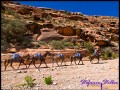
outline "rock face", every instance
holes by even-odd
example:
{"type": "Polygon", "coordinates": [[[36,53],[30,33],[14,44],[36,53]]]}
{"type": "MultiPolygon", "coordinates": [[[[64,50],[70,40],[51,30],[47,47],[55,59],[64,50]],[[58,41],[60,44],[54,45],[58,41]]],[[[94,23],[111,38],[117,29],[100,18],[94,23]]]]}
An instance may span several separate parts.
{"type": "MultiPolygon", "coordinates": [[[[31,23],[27,24],[29,23],[26,23],[26,27],[27,27],[29,33],[35,34],[39,34],[38,35],[36,38],[36,40],[41,40],[46,41],[57,39],[55,40],[60,40],[64,39],[64,36],[69,36],[69,37],[73,36],[77,36],[79,40],[80,39],[81,39],[85,41],[90,41],[95,44],[98,45],[108,46],[112,44],[110,43],[113,42],[117,43],[119,39],[119,34],[118,36],[119,30],[119,18],[115,17],[105,16],[87,16],[80,13],[76,13],[68,12],[63,10],[59,11],[48,8],[40,8],[29,6],[22,5],[18,3],[10,2],[4,1],[6,2],[2,2],[4,6],[4,8],[9,8],[13,10],[14,10],[14,12],[18,13],[19,17],[21,17],[21,19],[25,19],[26,21],[31,21],[31,23]],[[106,42],[106,38],[108,39],[106,42]]],[[[3,6],[2,9],[3,11],[3,6]]]]}
{"type": "Polygon", "coordinates": [[[44,28],[46,29],[41,29],[42,34],[37,38],[38,42],[39,40],[44,41],[48,41],[48,42],[52,40],[60,40],[64,39],[64,37],[58,34],[57,34],[56,30],[52,29],[44,28]]]}
{"type": "Polygon", "coordinates": [[[39,30],[43,27],[42,26],[34,22],[32,22],[26,25],[28,32],[28,33],[31,32],[32,33],[41,35],[41,30],[39,30]]]}
{"type": "Polygon", "coordinates": [[[22,15],[31,14],[31,13],[33,10],[29,8],[20,8],[22,9],[18,10],[18,14],[19,13],[22,15]]]}

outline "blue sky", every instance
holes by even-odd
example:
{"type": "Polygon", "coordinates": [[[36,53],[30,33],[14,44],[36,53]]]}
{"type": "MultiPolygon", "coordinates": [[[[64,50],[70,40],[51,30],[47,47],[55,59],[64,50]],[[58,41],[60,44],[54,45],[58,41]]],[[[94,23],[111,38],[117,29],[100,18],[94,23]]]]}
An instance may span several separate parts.
{"type": "Polygon", "coordinates": [[[22,4],[27,5],[38,7],[42,7],[51,8],[57,10],[65,10],[73,12],[80,12],[86,15],[97,15],[108,16],[112,16],[119,17],[119,2],[117,1],[16,1],[22,4]]]}

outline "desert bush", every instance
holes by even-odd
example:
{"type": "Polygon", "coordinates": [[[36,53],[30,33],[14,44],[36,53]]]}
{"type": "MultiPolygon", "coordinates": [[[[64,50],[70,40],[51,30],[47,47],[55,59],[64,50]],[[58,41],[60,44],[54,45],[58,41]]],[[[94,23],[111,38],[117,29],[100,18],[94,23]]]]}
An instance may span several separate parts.
{"type": "Polygon", "coordinates": [[[34,47],[34,49],[37,49],[41,46],[39,44],[35,44],[34,47]]]}
{"type": "Polygon", "coordinates": [[[2,27],[1,31],[2,37],[6,38],[9,43],[11,40],[15,42],[17,41],[21,43],[21,39],[22,41],[23,39],[24,36],[23,36],[26,31],[26,28],[24,23],[18,20],[14,20],[2,19],[2,23],[1,27],[2,27]]]}
{"type": "Polygon", "coordinates": [[[46,76],[44,80],[47,85],[53,84],[52,83],[52,77],[50,76],[47,77],[46,76]]]}
{"type": "Polygon", "coordinates": [[[64,42],[64,46],[70,48],[74,48],[74,47],[73,43],[69,42],[64,42]]]}
{"type": "Polygon", "coordinates": [[[58,41],[54,40],[50,42],[54,50],[55,49],[64,49],[65,47],[64,45],[64,41],[58,41]]]}
{"type": "Polygon", "coordinates": [[[5,13],[6,14],[13,15],[15,18],[20,19],[20,18],[19,14],[13,11],[12,9],[6,8],[5,13]]]}
{"type": "MultiPolygon", "coordinates": [[[[30,48],[34,46],[31,42],[33,41],[27,37],[22,37],[24,38],[21,44],[22,47],[30,48]]],[[[18,44],[19,44],[19,43],[18,42],[18,44]]]]}
{"type": "MultiPolygon", "coordinates": [[[[65,49],[66,47],[69,48],[74,48],[74,47],[73,43],[64,41],[65,40],[59,41],[54,40],[50,42],[54,50],[55,49],[65,49]]],[[[77,44],[75,45],[79,47],[79,45],[77,44]]]]}
{"type": "Polygon", "coordinates": [[[117,58],[119,57],[119,54],[114,52],[112,52],[112,58],[116,59],[117,58]]]}
{"type": "Polygon", "coordinates": [[[94,51],[94,50],[93,46],[91,42],[84,42],[84,47],[90,51],[92,54],[94,51]]]}
{"type": "Polygon", "coordinates": [[[28,45],[29,46],[31,42],[31,40],[26,37],[24,37],[24,33],[25,34],[27,30],[25,26],[25,23],[24,22],[19,20],[15,20],[5,19],[3,15],[1,21],[1,37],[2,45],[1,43],[2,47],[1,45],[2,48],[6,46],[5,44],[13,43],[15,46],[27,46],[28,45]]]}
{"type": "Polygon", "coordinates": [[[109,58],[108,53],[104,53],[102,56],[103,59],[108,60],[109,58]]]}
{"type": "Polygon", "coordinates": [[[42,41],[38,41],[39,44],[42,45],[46,45],[46,42],[42,41]]]}
{"type": "Polygon", "coordinates": [[[26,76],[24,79],[26,83],[24,83],[28,86],[32,87],[34,84],[35,79],[34,79],[30,76],[26,76]]]}
{"type": "Polygon", "coordinates": [[[25,83],[16,85],[17,87],[20,86],[27,86],[32,87],[36,84],[33,82],[37,79],[34,79],[30,76],[25,76],[24,79],[25,83]]]}
{"type": "Polygon", "coordinates": [[[103,49],[102,54],[102,58],[104,59],[115,58],[119,57],[119,54],[114,52],[113,51],[110,47],[107,47],[103,49]]]}
{"type": "Polygon", "coordinates": [[[9,42],[8,44],[5,40],[1,40],[1,51],[6,51],[9,47],[9,42]]]}

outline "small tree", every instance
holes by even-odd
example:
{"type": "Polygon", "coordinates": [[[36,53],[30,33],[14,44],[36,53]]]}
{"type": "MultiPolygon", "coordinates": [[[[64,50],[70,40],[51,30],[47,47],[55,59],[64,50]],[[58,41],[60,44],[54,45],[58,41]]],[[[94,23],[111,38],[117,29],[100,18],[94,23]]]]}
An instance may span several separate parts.
{"type": "Polygon", "coordinates": [[[7,44],[12,43],[16,46],[28,46],[26,45],[31,44],[31,40],[24,36],[24,34],[25,34],[27,30],[25,26],[25,23],[23,21],[19,20],[15,20],[7,19],[3,16],[2,15],[1,24],[1,39],[2,45],[1,43],[2,46],[1,46],[3,50],[3,46],[4,48],[5,49],[9,48],[6,46],[9,46],[4,44],[7,44]],[[26,42],[28,43],[23,43],[26,42]]]}

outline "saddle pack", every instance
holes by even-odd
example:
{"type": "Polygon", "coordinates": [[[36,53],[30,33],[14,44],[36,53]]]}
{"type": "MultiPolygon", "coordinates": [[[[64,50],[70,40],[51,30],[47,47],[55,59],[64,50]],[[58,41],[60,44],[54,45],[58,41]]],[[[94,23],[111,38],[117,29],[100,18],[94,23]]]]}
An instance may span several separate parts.
{"type": "Polygon", "coordinates": [[[41,57],[42,56],[41,53],[36,53],[35,56],[37,58],[41,57]]]}
{"type": "Polygon", "coordinates": [[[63,57],[63,54],[59,53],[58,56],[59,57],[63,57]]]}
{"type": "Polygon", "coordinates": [[[76,52],[74,56],[76,57],[80,57],[80,53],[77,52],[77,54],[76,52]]]}
{"type": "Polygon", "coordinates": [[[13,59],[16,59],[20,57],[21,56],[17,53],[14,53],[13,55],[13,59]]]}

